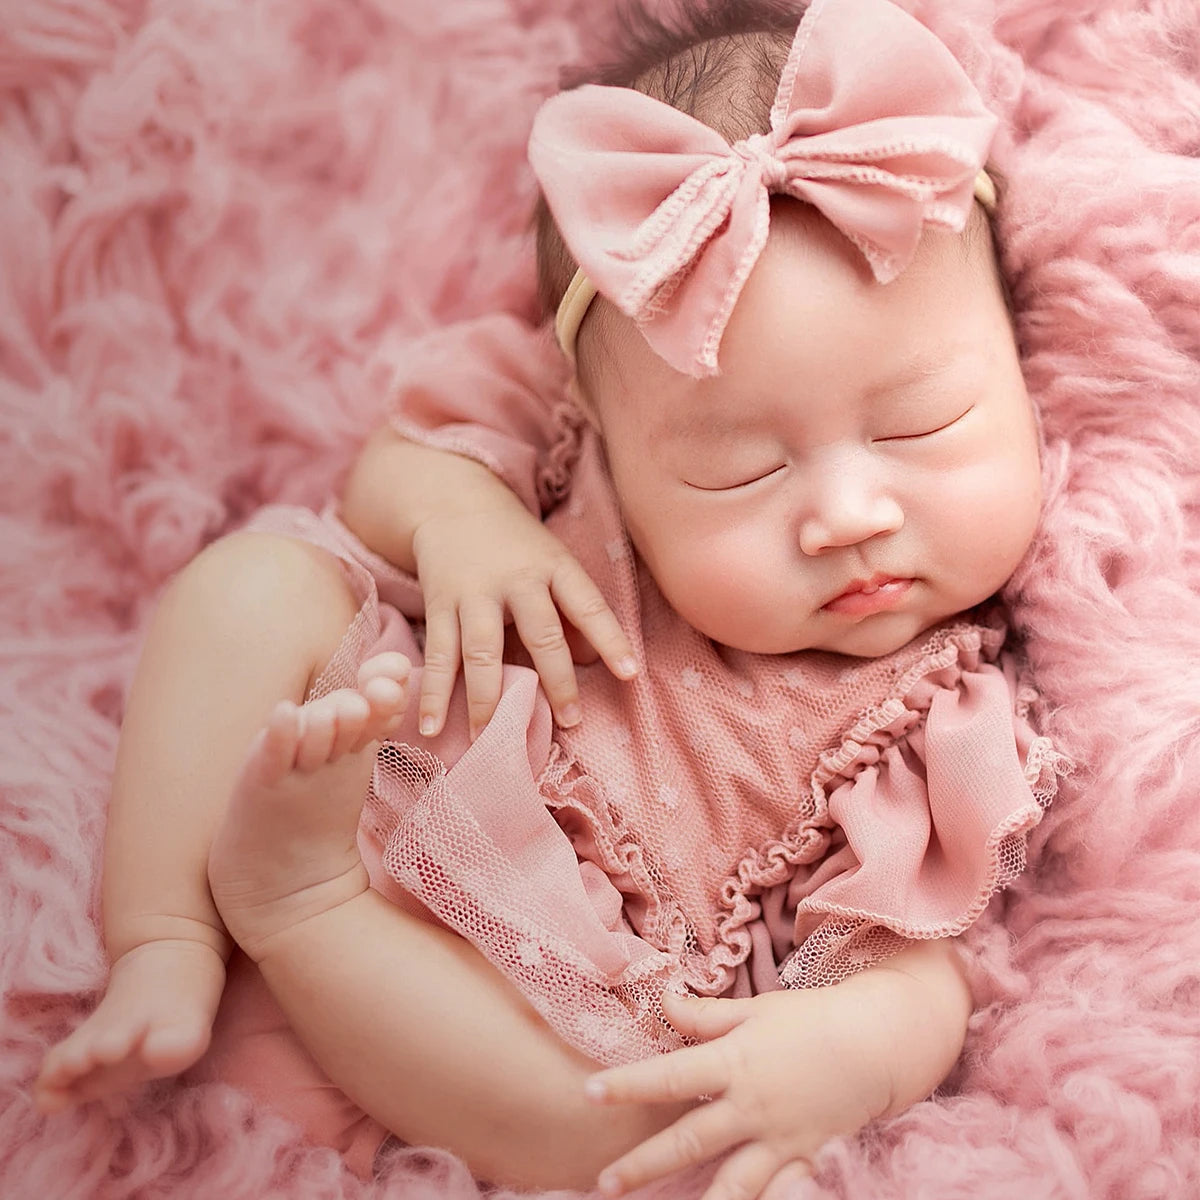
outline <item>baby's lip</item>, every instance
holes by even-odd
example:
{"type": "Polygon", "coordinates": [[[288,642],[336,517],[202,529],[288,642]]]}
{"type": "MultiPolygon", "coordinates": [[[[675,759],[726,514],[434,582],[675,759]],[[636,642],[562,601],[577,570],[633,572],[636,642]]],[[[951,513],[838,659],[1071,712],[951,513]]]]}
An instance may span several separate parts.
{"type": "Polygon", "coordinates": [[[845,596],[858,593],[870,594],[876,592],[884,585],[888,583],[908,578],[882,573],[877,573],[866,579],[855,579],[840,592],[828,600],[826,604],[845,596]]]}
{"type": "Polygon", "coordinates": [[[900,577],[879,573],[870,578],[855,580],[843,591],[826,602],[822,607],[822,611],[838,616],[863,617],[890,609],[900,602],[914,580],[909,577],[900,577]]]}

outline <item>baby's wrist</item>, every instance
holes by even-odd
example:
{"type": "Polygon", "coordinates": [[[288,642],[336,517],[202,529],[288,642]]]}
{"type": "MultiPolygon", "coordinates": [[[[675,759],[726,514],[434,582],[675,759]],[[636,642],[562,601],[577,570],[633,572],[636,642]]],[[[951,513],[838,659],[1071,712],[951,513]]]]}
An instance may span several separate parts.
{"type": "Polygon", "coordinates": [[[494,536],[495,523],[499,520],[538,521],[502,482],[496,480],[499,491],[467,490],[433,510],[422,512],[413,521],[411,538],[412,554],[419,567],[423,551],[440,548],[473,536],[475,523],[488,522],[489,538],[494,536]]]}
{"type": "Polygon", "coordinates": [[[888,1077],[887,1097],[878,1116],[894,1116],[927,1097],[942,1083],[958,1059],[964,1044],[972,1003],[955,945],[949,938],[934,942],[917,943],[892,958],[845,981],[858,992],[868,1028],[867,1039],[888,1077]]]}
{"type": "Polygon", "coordinates": [[[416,569],[414,540],[421,525],[440,516],[501,507],[508,502],[524,507],[508,486],[482,463],[459,454],[413,442],[386,427],[376,432],[364,447],[345,482],[338,507],[340,519],[368,548],[407,572],[416,569]]]}

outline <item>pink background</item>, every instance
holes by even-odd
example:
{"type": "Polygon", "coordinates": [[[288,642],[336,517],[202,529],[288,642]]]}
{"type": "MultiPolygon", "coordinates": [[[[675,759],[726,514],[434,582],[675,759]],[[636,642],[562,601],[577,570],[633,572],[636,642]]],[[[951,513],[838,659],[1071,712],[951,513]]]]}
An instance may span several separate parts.
{"type": "MultiPolygon", "coordinates": [[[[533,312],[527,225],[534,189],[522,165],[527,124],[564,63],[589,57],[612,9],[604,0],[3,0],[0,5],[0,921],[3,1051],[0,1061],[0,1193],[10,1200],[110,1197],[475,1197],[463,1166],[441,1152],[396,1151],[370,1185],[230,1089],[159,1085],[114,1108],[38,1118],[27,1091],[42,1053],[94,1004],[106,970],[96,923],[98,857],[119,716],[143,624],[165,580],[206,542],[270,499],[319,504],[378,415],[388,373],[425,329],[498,308],[533,312]]],[[[1060,747],[1083,764],[1035,835],[1034,866],[973,933],[979,1006],[964,1059],[939,1097],[821,1156],[813,1196],[1140,1199],[1200,1195],[1200,285],[1200,13],[1194,0],[906,0],[963,59],[1009,130],[997,157],[1011,179],[1003,226],[1029,370],[1049,438],[1045,530],[1011,594],[1060,747]]],[[[699,1196],[704,1172],[655,1189],[663,1197],[699,1196]]]]}

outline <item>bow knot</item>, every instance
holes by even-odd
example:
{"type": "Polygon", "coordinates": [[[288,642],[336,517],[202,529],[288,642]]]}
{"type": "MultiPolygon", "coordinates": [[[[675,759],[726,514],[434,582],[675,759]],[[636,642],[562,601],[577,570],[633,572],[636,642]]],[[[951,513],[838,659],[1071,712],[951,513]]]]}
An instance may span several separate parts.
{"type": "MultiPolygon", "coordinates": [[[[961,231],[997,124],[958,62],[934,34],[889,0],[811,0],[797,28],[770,114],[769,130],[730,144],[719,133],[689,115],[631,89],[589,85],[560,94],[541,106],[528,147],[531,163],[564,241],[580,266],[577,278],[590,284],[635,320],[652,348],[672,367],[691,376],[716,375],[719,343],[737,298],[768,237],[771,192],[782,192],[815,206],[865,256],[878,282],[887,283],[910,263],[925,224],[961,231]]],[[[571,288],[573,302],[585,290],[571,288]]]]}
{"type": "Polygon", "coordinates": [[[788,165],[777,156],[778,147],[773,137],[768,134],[756,134],[735,143],[730,147],[735,154],[747,163],[758,167],[762,182],[769,192],[780,192],[785,190],[789,177],[788,165]]]}

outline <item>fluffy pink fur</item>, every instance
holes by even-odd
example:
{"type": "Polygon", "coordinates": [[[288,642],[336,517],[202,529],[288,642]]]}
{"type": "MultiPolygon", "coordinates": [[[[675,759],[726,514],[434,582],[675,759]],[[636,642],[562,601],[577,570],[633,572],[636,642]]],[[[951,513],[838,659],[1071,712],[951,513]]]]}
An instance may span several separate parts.
{"type": "MultiPolygon", "coordinates": [[[[581,57],[611,10],[577,0],[10,0],[0,6],[0,422],[7,464],[0,481],[3,639],[0,643],[0,903],[4,1038],[0,1100],[0,1191],[7,1197],[476,1197],[462,1164],[444,1153],[396,1150],[372,1185],[228,1088],[153,1087],[122,1105],[41,1119],[27,1093],[42,1052],[94,1003],[105,976],[95,900],[109,771],[139,632],[164,581],[202,545],[269,499],[319,503],[379,414],[382,381],[424,329],[499,307],[532,312],[527,220],[534,190],[522,163],[526,127],[564,62],[581,57]]],[[[1031,382],[1045,418],[1048,497],[1043,535],[1011,591],[1060,746],[1082,764],[1036,837],[1033,869],[973,933],[979,1010],[964,1059],[941,1096],[821,1157],[813,1194],[843,1197],[1182,1197],[1200,1194],[1200,330],[1200,16],[1194,0],[909,0],[968,63],[1010,130],[999,157],[1011,180],[1003,226],[1031,382]]],[[[703,1172],[656,1190],[662,1197],[698,1195],[703,1172]]]]}

